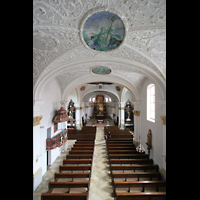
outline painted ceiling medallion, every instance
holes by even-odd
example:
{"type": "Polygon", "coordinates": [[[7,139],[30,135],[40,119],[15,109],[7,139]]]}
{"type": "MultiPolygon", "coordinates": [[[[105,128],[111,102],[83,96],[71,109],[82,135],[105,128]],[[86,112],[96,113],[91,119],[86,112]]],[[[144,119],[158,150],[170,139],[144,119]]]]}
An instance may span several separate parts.
{"type": "Polygon", "coordinates": [[[92,69],[92,71],[94,74],[98,74],[102,75],[109,74],[111,73],[111,69],[107,67],[101,66],[97,67],[96,67],[92,69]]]}
{"type": "Polygon", "coordinates": [[[119,86],[116,86],[116,90],[119,91],[121,90],[119,86]]]}
{"type": "Polygon", "coordinates": [[[85,90],[85,86],[82,86],[80,89],[80,91],[84,91],[85,90]]]}
{"type": "Polygon", "coordinates": [[[93,14],[85,21],[82,34],[83,34],[83,38],[87,45],[92,49],[100,51],[108,51],[114,49],[120,45],[123,40],[125,32],[125,29],[124,24],[120,18],[115,14],[107,11],[100,11],[102,12],[97,12],[93,14]]]}

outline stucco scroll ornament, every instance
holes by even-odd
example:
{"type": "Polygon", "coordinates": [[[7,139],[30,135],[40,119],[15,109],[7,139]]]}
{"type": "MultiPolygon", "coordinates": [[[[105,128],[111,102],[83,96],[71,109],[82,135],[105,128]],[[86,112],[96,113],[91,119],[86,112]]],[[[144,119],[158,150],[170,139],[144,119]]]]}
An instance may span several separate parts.
{"type": "Polygon", "coordinates": [[[132,28],[144,26],[148,24],[155,25],[162,24],[166,22],[166,4],[165,0],[143,0],[131,1],[125,0],[120,2],[120,10],[122,10],[127,17],[130,24],[130,28],[132,28]]]}
{"type": "Polygon", "coordinates": [[[36,32],[32,35],[34,35],[36,39],[38,39],[41,43],[45,47],[44,52],[52,51],[57,52],[60,45],[60,44],[59,40],[55,37],[49,34],[44,33],[46,32],[39,31],[37,32],[36,32]]]}
{"type": "Polygon", "coordinates": [[[91,8],[95,6],[93,3],[89,2],[83,2],[80,0],[72,1],[74,0],[52,0],[44,1],[34,0],[33,3],[33,21],[34,25],[41,24],[66,25],[64,26],[74,27],[78,26],[78,22],[80,17],[82,16],[84,12],[91,8]]]}

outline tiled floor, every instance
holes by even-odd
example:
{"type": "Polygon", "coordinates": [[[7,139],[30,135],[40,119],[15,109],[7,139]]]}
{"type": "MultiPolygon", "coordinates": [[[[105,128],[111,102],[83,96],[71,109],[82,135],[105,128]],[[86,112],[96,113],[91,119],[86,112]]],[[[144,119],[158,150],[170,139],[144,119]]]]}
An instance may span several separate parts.
{"type": "MultiPolygon", "coordinates": [[[[105,141],[104,140],[104,131],[103,127],[108,123],[104,123],[100,124],[97,124],[97,128],[95,144],[94,151],[93,164],[91,178],[89,194],[89,196],[88,200],[114,200],[113,193],[112,183],[111,180],[107,154],[105,141]]],[[[68,140],[68,150],[63,153],[60,154],[44,175],[41,183],[37,188],[33,194],[33,200],[41,200],[41,194],[44,192],[48,191],[48,185],[49,181],[54,181],[54,172],[59,172],[59,165],[62,165],[62,163],[72,146],[75,142],[75,140],[68,140]]],[[[109,125],[114,125],[113,122],[110,122],[109,125]]],[[[86,125],[91,126],[90,122],[86,125]]]]}
{"type": "Polygon", "coordinates": [[[93,160],[93,166],[92,170],[90,187],[89,194],[89,200],[114,200],[112,183],[110,175],[110,171],[107,152],[104,137],[104,127],[101,127],[97,126],[97,130],[95,144],[93,160]]]}

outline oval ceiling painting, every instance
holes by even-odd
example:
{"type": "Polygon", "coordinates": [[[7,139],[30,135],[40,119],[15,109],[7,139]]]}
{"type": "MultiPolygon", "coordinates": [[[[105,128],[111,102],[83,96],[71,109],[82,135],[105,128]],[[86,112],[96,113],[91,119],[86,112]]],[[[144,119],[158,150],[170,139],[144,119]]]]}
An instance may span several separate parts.
{"type": "Polygon", "coordinates": [[[116,14],[106,11],[102,11],[93,14],[87,19],[83,27],[83,38],[88,46],[92,49],[100,51],[108,51],[114,49],[120,45],[123,40],[125,31],[124,23],[122,21],[116,14]]]}
{"type": "Polygon", "coordinates": [[[111,73],[111,69],[107,67],[101,66],[97,67],[96,67],[92,69],[92,72],[96,74],[102,74],[100,75],[110,74],[111,73]]]}

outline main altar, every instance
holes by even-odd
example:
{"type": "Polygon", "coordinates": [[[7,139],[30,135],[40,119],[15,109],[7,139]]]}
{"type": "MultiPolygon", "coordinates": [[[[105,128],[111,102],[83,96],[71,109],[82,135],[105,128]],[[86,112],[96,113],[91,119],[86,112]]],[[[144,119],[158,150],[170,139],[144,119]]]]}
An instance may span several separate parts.
{"type": "Polygon", "coordinates": [[[104,102],[104,95],[96,95],[96,98],[94,104],[94,114],[95,118],[97,121],[97,123],[104,123],[104,119],[106,118],[106,102],[104,102]]]}

